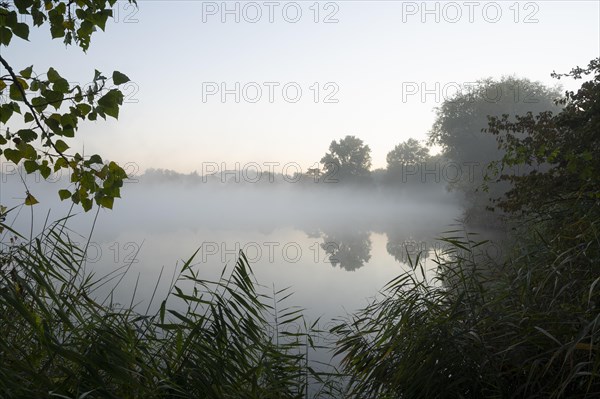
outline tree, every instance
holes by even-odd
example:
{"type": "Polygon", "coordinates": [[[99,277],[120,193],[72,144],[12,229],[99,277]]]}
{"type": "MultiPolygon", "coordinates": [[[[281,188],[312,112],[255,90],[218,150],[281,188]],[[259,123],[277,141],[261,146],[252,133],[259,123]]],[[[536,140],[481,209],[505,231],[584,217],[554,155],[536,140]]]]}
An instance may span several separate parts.
{"type": "Polygon", "coordinates": [[[333,181],[356,182],[361,183],[369,180],[370,176],[371,159],[369,146],[364,144],[362,140],[353,136],[348,135],[344,139],[340,139],[339,142],[332,141],[330,145],[329,150],[321,160],[325,170],[324,177],[325,181],[333,181]]]}
{"type": "MultiPolygon", "coordinates": [[[[104,119],[111,117],[117,119],[124,98],[119,86],[129,81],[127,76],[115,70],[109,79],[96,69],[93,75],[92,84],[85,89],[78,85],[71,86],[65,78],[53,67],[42,73],[36,73],[33,65],[22,68],[15,68],[5,59],[0,50],[0,96],[8,90],[9,101],[0,106],[0,156],[17,165],[22,164],[28,174],[38,172],[47,179],[52,172],[69,171],[74,187],[70,190],[60,190],[59,195],[62,200],[70,198],[76,205],[80,203],[85,211],[91,210],[94,200],[101,207],[112,208],[114,199],[120,197],[120,188],[127,177],[125,171],[114,162],[106,162],[97,154],[86,156],[70,152],[68,142],[75,136],[80,122],[85,120],[94,121],[99,117],[104,119]],[[10,120],[15,126],[27,126],[13,132],[8,124],[10,120]]],[[[26,16],[32,20],[32,28],[48,24],[52,38],[62,38],[66,46],[74,44],[85,51],[89,48],[91,37],[96,28],[104,29],[116,0],[41,1],[37,0],[16,0],[12,2],[0,2],[0,48],[9,46],[15,37],[25,40],[29,40],[30,26],[21,21],[26,16]]],[[[25,205],[33,205],[38,201],[28,192],[25,205]]],[[[136,5],[135,0],[128,1],[136,5]]]]}
{"type": "MultiPolygon", "coordinates": [[[[498,203],[501,208],[511,212],[518,212],[536,217],[542,215],[561,229],[571,226],[578,230],[584,226],[583,220],[591,220],[599,216],[600,180],[600,57],[591,61],[586,69],[577,67],[567,74],[552,73],[554,78],[569,77],[580,80],[583,75],[594,75],[593,79],[584,83],[577,92],[567,91],[565,98],[559,101],[565,106],[560,113],[542,112],[535,116],[531,112],[512,121],[507,115],[491,118],[488,131],[498,138],[501,147],[505,152],[503,159],[499,162],[500,180],[509,182],[512,187],[498,203]],[[530,173],[522,175],[510,175],[502,172],[517,165],[526,165],[532,169],[530,173]]],[[[579,237],[580,231],[576,231],[571,237],[579,237]]]]}
{"type": "Polygon", "coordinates": [[[414,172],[430,159],[428,148],[420,144],[417,140],[411,138],[406,141],[396,145],[394,149],[387,154],[387,158],[386,182],[391,183],[408,183],[408,174],[414,179],[421,181],[419,174],[414,172]]]}
{"type": "Polygon", "coordinates": [[[416,139],[411,138],[406,141],[396,145],[394,149],[387,154],[387,166],[388,170],[392,170],[402,166],[425,162],[429,157],[429,149],[418,142],[416,139]]]}
{"type": "MultiPolygon", "coordinates": [[[[489,163],[500,160],[504,155],[493,135],[483,132],[488,126],[488,117],[499,117],[510,114],[509,120],[514,121],[517,115],[524,115],[529,112],[536,113],[546,111],[555,111],[561,109],[554,101],[562,95],[558,89],[547,87],[538,82],[512,77],[504,77],[499,80],[488,79],[479,81],[468,91],[459,93],[444,102],[437,111],[436,120],[429,134],[429,143],[442,146],[444,157],[461,169],[460,178],[449,182],[450,187],[463,193],[467,202],[466,213],[467,221],[487,223],[495,221],[482,210],[491,207],[490,197],[495,198],[500,196],[508,189],[508,185],[501,182],[482,188],[489,163]]],[[[511,173],[523,173],[520,169],[511,173]]]]}

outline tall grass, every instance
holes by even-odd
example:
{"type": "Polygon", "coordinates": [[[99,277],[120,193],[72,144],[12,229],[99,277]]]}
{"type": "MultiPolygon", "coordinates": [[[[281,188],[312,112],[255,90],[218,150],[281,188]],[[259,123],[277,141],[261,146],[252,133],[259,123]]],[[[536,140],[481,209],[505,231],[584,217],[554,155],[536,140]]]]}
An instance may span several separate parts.
{"type": "Polygon", "coordinates": [[[598,234],[589,234],[585,245],[581,242],[566,251],[556,252],[558,237],[524,240],[525,245],[514,249],[506,261],[500,262],[481,255],[478,249],[485,242],[477,242],[467,237],[452,236],[442,239],[449,244],[445,252],[437,255],[438,273],[429,280],[417,257],[412,265],[413,272],[398,277],[386,287],[383,297],[351,317],[343,320],[333,331],[338,337],[337,354],[343,354],[344,371],[352,377],[351,398],[586,398],[600,397],[600,271],[598,257],[598,234]]]}
{"type": "Polygon", "coordinates": [[[128,306],[113,303],[110,295],[99,298],[98,287],[110,279],[95,276],[81,267],[85,254],[68,237],[61,225],[55,224],[31,241],[15,238],[0,254],[0,397],[7,398],[274,398],[337,397],[329,377],[313,369],[308,354],[318,346],[312,338],[318,332],[305,324],[301,309],[285,307],[286,290],[266,294],[256,282],[246,257],[242,253],[232,270],[225,268],[217,281],[204,280],[192,266],[193,256],[184,264],[171,288],[169,297],[164,299],[156,313],[138,312],[133,304],[135,295],[128,306]],[[320,391],[308,388],[319,381],[320,391]]]}
{"type": "Polygon", "coordinates": [[[169,296],[157,302],[157,312],[137,311],[134,287],[130,303],[124,305],[113,302],[115,275],[97,277],[82,267],[86,253],[71,241],[63,224],[57,222],[31,241],[11,232],[14,237],[0,249],[0,398],[455,398],[600,398],[600,242],[597,217],[579,218],[575,227],[559,230],[526,225],[524,230],[517,230],[518,244],[504,247],[505,253],[493,258],[486,255],[485,242],[455,231],[445,234],[443,250],[435,255],[437,270],[426,270],[420,255],[413,259],[408,252],[411,270],[391,281],[370,305],[337,322],[328,339],[333,355],[341,357],[341,368],[319,368],[309,355],[322,347],[318,321],[308,326],[299,308],[286,306],[289,290],[271,291],[258,284],[243,252],[233,267],[225,267],[217,280],[211,282],[200,275],[191,256],[179,270],[170,287],[169,296]],[[100,296],[103,287],[109,294],[100,296]]]}

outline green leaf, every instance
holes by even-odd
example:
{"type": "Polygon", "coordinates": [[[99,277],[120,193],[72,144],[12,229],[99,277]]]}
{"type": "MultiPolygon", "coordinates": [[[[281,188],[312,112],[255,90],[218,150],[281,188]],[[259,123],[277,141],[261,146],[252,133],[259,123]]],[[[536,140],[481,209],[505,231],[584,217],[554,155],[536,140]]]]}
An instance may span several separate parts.
{"type": "Polygon", "coordinates": [[[19,104],[15,102],[11,102],[11,103],[7,104],[12,107],[13,111],[20,114],[21,113],[19,104]]]}
{"type": "Polygon", "coordinates": [[[85,212],[87,212],[92,208],[93,204],[92,200],[88,198],[81,198],[81,203],[83,208],[85,212]]]}
{"type": "Polygon", "coordinates": [[[63,158],[58,158],[55,164],[54,165],[54,170],[55,172],[62,168],[67,167],[68,167],[68,162],[63,158]]]}
{"type": "Polygon", "coordinates": [[[94,14],[93,13],[92,19],[94,23],[104,31],[105,29],[106,22],[108,18],[108,17],[112,15],[112,10],[101,10],[94,14]]]}
{"type": "Polygon", "coordinates": [[[0,107],[0,123],[5,124],[9,120],[12,115],[14,111],[10,105],[11,104],[5,104],[1,106],[0,107]]]}
{"type": "Polygon", "coordinates": [[[130,81],[130,80],[126,75],[121,73],[117,71],[114,71],[113,74],[113,81],[115,85],[119,85],[130,81]]]}
{"type": "Polygon", "coordinates": [[[56,134],[62,134],[62,129],[61,129],[59,121],[56,120],[56,119],[49,117],[44,120],[45,124],[56,134]]]}
{"type": "Polygon", "coordinates": [[[40,93],[46,98],[48,104],[52,106],[56,109],[58,110],[60,107],[64,98],[64,94],[57,91],[49,90],[44,90],[40,93]]]}
{"type": "Polygon", "coordinates": [[[101,198],[98,201],[99,205],[106,208],[111,209],[113,208],[114,200],[114,198],[106,196],[101,198]]]}
{"type": "Polygon", "coordinates": [[[63,201],[71,197],[71,193],[70,191],[65,189],[60,189],[58,193],[61,200],[63,200],[63,201]]]}
{"type": "Polygon", "coordinates": [[[29,26],[25,23],[17,23],[12,29],[13,33],[17,36],[23,39],[28,41],[29,33],[29,26]]]}
{"type": "Polygon", "coordinates": [[[64,37],[65,35],[65,29],[63,25],[63,21],[59,20],[58,22],[52,23],[50,29],[52,39],[57,38],[64,37]]]}
{"type": "Polygon", "coordinates": [[[31,103],[36,110],[38,112],[42,112],[46,109],[48,104],[46,99],[42,97],[35,97],[31,99],[31,103]]]}
{"type": "Polygon", "coordinates": [[[94,81],[101,80],[107,79],[102,75],[102,73],[100,71],[96,70],[94,72],[94,81]]]}
{"type": "Polygon", "coordinates": [[[52,83],[54,83],[58,81],[61,77],[57,71],[54,68],[50,67],[47,73],[48,80],[52,83]]]}
{"type": "Polygon", "coordinates": [[[69,85],[67,80],[63,78],[59,78],[53,85],[53,90],[54,90],[61,93],[68,93],[69,91],[69,85]]]}
{"type": "Polygon", "coordinates": [[[19,72],[21,76],[27,79],[30,79],[31,77],[33,65],[32,65],[27,68],[26,68],[19,72]]]}
{"type": "Polygon", "coordinates": [[[24,167],[28,175],[34,172],[38,169],[38,163],[32,160],[26,160],[23,164],[24,167]]]}
{"type": "Polygon", "coordinates": [[[27,14],[26,10],[32,5],[33,5],[33,0],[15,0],[14,3],[15,7],[17,7],[17,8],[21,14],[27,14]]]}
{"type": "Polygon", "coordinates": [[[4,150],[4,155],[6,159],[14,163],[14,164],[18,164],[23,157],[22,156],[20,151],[8,148],[4,150]]]}
{"type": "Polygon", "coordinates": [[[1,80],[0,78],[0,91],[4,90],[7,86],[7,84],[3,81],[5,80],[1,80]]]}
{"type": "Polygon", "coordinates": [[[90,112],[92,108],[88,104],[82,103],[81,104],[77,104],[76,107],[83,116],[87,115],[90,112]]]}
{"type": "Polygon", "coordinates": [[[36,132],[30,129],[21,129],[16,133],[21,139],[22,140],[27,143],[37,139],[38,136],[36,132]]]}
{"type": "Polygon", "coordinates": [[[102,159],[99,155],[95,154],[93,155],[92,155],[88,161],[89,164],[101,164],[103,163],[102,159]]]}
{"type": "Polygon", "coordinates": [[[49,166],[45,165],[39,165],[39,169],[40,173],[44,179],[46,179],[50,176],[51,172],[51,170],[49,166]]]}
{"type": "Polygon", "coordinates": [[[32,122],[34,119],[33,114],[29,113],[31,112],[26,112],[24,116],[24,119],[25,123],[32,122]]]}
{"type": "Polygon", "coordinates": [[[0,44],[5,45],[3,46],[8,46],[11,40],[12,36],[13,35],[11,30],[5,27],[0,27],[0,44]]]}
{"type": "Polygon", "coordinates": [[[9,98],[16,101],[23,101],[23,98],[22,93],[17,83],[14,83],[10,85],[9,98]]]}
{"type": "Polygon", "coordinates": [[[29,144],[22,142],[21,143],[17,145],[17,149],[20,151],[22,158],[33,160],[37,159],[37,152],[34,147],[29,144]]]}
{"type": "Polygon", "coordinates": [[[64,129],[72,129],[76,127],[76,122],[70,114],[63,114],[60,119],[61,125],[62,125],[64,129]]]}
{"type": "Polygon", "coordinates": [[[69,147],[65,142],[61,140],[57,140],[55,144],[55,148],[58,152],[63,153],[67,150],[69,149],[69,147]]]}
{"type": "Polygon", "coordinates": [[[108,115],[116,119],[118,118],[119,110],[119,105],[121,105],[123,101],[123,94],[118,90],[112,89],[102,97],[98,100],[98,104],[102,107],[102,111],[108,115]]]}
{"type": "Polygon", "coordinates": [[[61,133],[62,136],[72,138],[75,136],[75,132],[73,128],[64,128],[61,133]]]}
{"type": "Polygon", "coordinates": [[[29,193],[27,193],[27,196],[25,201],[25,205],[30,206],[32,206],[39,203],[35,197],[29,193]]]}

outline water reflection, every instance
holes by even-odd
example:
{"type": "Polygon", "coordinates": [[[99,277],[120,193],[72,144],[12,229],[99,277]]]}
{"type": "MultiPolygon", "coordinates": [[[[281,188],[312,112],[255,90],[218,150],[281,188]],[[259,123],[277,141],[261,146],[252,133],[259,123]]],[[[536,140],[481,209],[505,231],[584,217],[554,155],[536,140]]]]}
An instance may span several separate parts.
{"type": "Polygon", "coordinates": [[[364,266],[371,258],[371,247],[370,232],[358,232],[346,231],[342,233],[336,232],[330,232],[323,234],[323,242],[321,246],[328,256],[329,261],[333,267],[339,267],[348,271],[353,271],[364,266]]]}
{"type": "Polygon", "coordinates": [[[404,231],[395,230],[390,232],[386,232],[388,239],[386,246],[387,251],[396,261],[404,264],[409,263],[409,258],[414,262],[418,256],[419,258],[423,260],[427,259],[432,248],[430,237],[424,236],[418,236],[416,237],[404,231]]]}

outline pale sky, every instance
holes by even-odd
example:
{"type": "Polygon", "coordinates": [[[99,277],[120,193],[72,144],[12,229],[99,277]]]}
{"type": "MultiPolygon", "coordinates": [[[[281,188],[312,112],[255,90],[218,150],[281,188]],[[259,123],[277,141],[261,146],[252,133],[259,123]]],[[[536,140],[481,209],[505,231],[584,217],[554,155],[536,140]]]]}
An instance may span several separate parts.
{"type": "MultiPolygon", "coordinates": [[[[33,64],[35,73],[43,73],[52,65],[70,82],[89,83],[96,68],[109,76],[114,69],[127,74],[133,82],[125,88],[126,99],[119,121],[81,123],[78,142],[72,148],[101,154],[105,158],[139,166],[138,173],[148,168],[166,168],[185,173],[202,170],[203,162],[225,162],[228,169],[234,169],[235,163],[294,162],[306,168],[316,165],[332,141],[350,134],[362,138],[372,149],[373,167],[385,167],[385,156],[396,144],[411,137],[424,141],[434,120],[434,108],[457,88],[481,78],[514,74],[554,86],[551,71],[568,72],[573,66],[583,66],[600,54],[600,1],[478,2],[427,2],[427,14],[423,2],[380,1],[292,2],[228,2],[226,7],[234,13],[222,14],[224,2],[141,0],[137,11],[124,2],[117,3],[118,21],[108,22],[106,32],[96,32],[87,55],[75,47],[65,48],[60,40],[51,40],[48,29],[33,29],[29,44],[15,37],[2,56],[18,70],[33,64]],[[235,102],[236,82],[239,82],[239,103],[235,102]],[[221,93],[223,86],[230,91],[222,102],[221,93]],[[409,87],[418,90],[414,95],[406,92],[409,87]],[[423,99],[421,88],[431,90],[423,99]],[[257,100],[257,87],[263,95],[257,100]]],[[[559,81],[567,88],[577,88],[571,82],[559,81]]]]}

